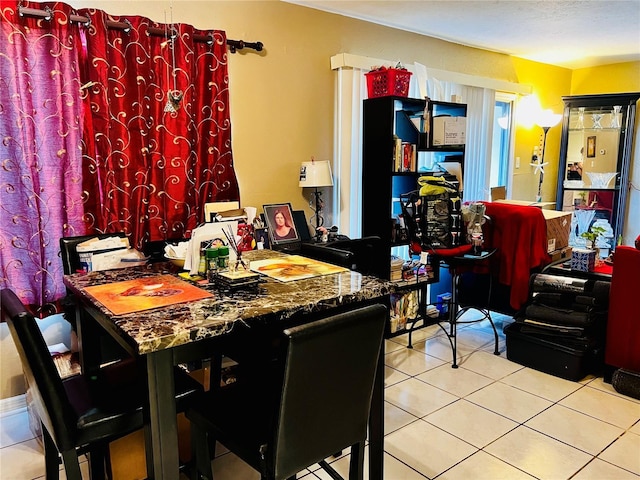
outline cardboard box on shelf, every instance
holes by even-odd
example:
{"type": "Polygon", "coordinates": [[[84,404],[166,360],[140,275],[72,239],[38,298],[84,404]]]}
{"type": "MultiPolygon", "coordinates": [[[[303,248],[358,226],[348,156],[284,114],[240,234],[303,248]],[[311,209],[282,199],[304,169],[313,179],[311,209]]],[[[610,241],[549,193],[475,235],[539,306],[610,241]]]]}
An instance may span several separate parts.
{"type": "Polygon", "coordinates": [[[550,253],[557,250],[560,250],[568,246],[569,241],[572,213],[559,211],[541,209],[546,221],[547,231],[547,252],[550,253]]]}
{"type": "Polygon", "coordinates": [[[433,118],[433,146],[458,145],[464,145],[466,142],[466,117],[438,116],[433,118]]]}
{"type": "Polygon", "coordinates": [[[560,250],[568,246],[570,233],[572,215],[572,211],[564,211],[550,210],[545,208],[556,204],[553,202],[534,202],[514,200],[509,199],[507,200],[497,200],[496,203],[505,203],[515,205],[538,207],[540,208],[546,221],[547,233],[547,252],[550,254],[556,250],[560,250]]]}
{"type": "Polygon", "coordinates": [[[557,249],[549,253],[552,262],[555,262],[563,259],[567,260],[567,261],[571,259],[572,255],[572,247],[568,246],[560,249],[557,249]]]}

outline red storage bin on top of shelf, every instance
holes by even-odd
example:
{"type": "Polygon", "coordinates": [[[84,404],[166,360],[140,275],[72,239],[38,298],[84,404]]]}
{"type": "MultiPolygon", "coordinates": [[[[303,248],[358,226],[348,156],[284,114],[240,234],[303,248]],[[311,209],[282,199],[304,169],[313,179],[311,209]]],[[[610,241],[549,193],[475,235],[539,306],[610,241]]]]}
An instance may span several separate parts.
{"type": "Polygon", "coordinates": [[[365,74],[367,81],[368,98],[374,98],[388,96],[395,96],[408,97],[409,84],[412,73],[406,70],[389,68],[372,71],[365,74]]]}

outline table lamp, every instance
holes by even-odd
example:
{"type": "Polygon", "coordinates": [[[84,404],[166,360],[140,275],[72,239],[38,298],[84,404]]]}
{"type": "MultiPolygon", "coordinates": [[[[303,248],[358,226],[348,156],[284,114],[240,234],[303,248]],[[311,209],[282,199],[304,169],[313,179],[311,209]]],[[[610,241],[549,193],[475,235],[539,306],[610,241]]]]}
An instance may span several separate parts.
{"type": "Polygon", "coordinates": [[[315,209],[314,213],[316,230],[323,225],[324,220],[321,215],[323,204],[321,197],[322,192],[317,189],[320,187],[333,186],[333,182],[332,177],[330,163],[329,161],[317,161],[312,157],[311,162],[302,162],[299,175],[299,187],[314,187],[315,209]]]}

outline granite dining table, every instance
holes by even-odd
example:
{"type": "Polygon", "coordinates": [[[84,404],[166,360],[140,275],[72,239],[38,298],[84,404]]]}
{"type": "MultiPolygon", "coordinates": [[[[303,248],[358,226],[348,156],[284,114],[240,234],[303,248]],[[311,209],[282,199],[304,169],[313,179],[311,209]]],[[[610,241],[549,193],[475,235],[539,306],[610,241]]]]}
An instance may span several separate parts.
{"type": "MultiPolygon", "coordinates": [[[[372,303],[381,303],[388,306],[390,289],[388,282],[349,270],[291,281],[281,281],[264,276],[257,285],[243,289],[222,288],[213,284],[196,285],[211,295],[207,298],[126,314],[116,315],[91,293],[92,287],[164,275],[179,275],[179,269],[171,263],[160,262],[136,267],[67,275],[63,282],[76,297],[79,305],[77,319],[81,364],[84,372],[89,374],[100,365],[98,342],[101,335],[110,335],[131,355],[144,358],[147,374],[149,398],[148,408],[147,477],[158,479],[179,479],[178,440],[173,372],[174,366],[211,357],[224,351],[227,340],[255,330],[276,331],[372,303]]],[[[383,479],[384,377],[384,361],[382,352],[379,359],[377,377],[371,408],[369,440],[369,479],[383,479]]],[[[271,250],[255,250],[242,253],[245,260],[252,262],[273,258],[286,259],[287,255],[271,250]]]]}

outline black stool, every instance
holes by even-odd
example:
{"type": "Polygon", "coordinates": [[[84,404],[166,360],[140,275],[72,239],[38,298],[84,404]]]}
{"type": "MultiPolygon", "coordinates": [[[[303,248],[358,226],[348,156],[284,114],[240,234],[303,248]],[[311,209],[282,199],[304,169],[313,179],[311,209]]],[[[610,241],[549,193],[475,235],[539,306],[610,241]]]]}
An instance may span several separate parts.
{"type": "MultiPolygon", "coordinates": [[[[437,323],[447,336],[452,349],[453,359],[452,368],[458,368],[457,361],[457,325],[477,322],[488,319],[493,329],[495,342],[494,354],[499,355],[499,342],[497,330],[493,321],[488,307],[491,296],[492,280],[489,274],[489,285],[486,306],[471,305],[460,307],[458,299],[458,292],[462,274],[490,258],[498,250],[494,248],[483,252],[479,255],[464,254],[457,250],[453,255],[447,255],[446,250],[437,250],[432,254],[437,256],[442,264],[448,266],[451,274],[451,299],[448,306],[448,315],[446,319],[437,323]],[[470,309],[476,310],[483,314],[482,318],[466,321],[460,321],[459,318],[470,309]],[[448,327],[442,324],[448,322],[448,327]]],[[[423,318],[418,317],[411,322],[408,340],[408,348],[412,348],[412,333],[416,323],[423,318]]],[[[426,305],[423,309],[422,316],[426,315],[426,305]]]]}

